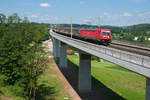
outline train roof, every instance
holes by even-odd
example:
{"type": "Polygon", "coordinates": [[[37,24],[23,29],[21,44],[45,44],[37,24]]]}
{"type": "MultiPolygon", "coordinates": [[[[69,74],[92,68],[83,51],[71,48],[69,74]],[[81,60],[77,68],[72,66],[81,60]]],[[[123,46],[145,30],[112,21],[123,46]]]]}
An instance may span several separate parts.
{"type": "Polygon", "coordinates": [[[109,29],[102,28],[90,29],[82,28],[79,30],[89,30],[93,31],[100,30],[111,30],[109,29]]]}

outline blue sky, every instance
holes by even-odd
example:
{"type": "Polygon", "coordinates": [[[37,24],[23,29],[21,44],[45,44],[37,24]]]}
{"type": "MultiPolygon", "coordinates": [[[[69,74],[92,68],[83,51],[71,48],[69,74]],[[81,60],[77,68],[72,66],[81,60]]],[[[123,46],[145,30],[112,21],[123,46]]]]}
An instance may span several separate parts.
{"type": "Polygon", "coordinates": [[[63,23],[70,23],[70,18],[72,15],[73,23],[82,24],[97,24],[100,22],[101,25],[110,25],[123,26],[136,24],[145,23],[150,23],[150,0],[0,0],[0,13],[2,13],[8,16],[14,13],[18,13],[18,15],[22,18],[26,16],[31,21],[37,22],[54,23],[58,23],[56,24],[63,23]]]}

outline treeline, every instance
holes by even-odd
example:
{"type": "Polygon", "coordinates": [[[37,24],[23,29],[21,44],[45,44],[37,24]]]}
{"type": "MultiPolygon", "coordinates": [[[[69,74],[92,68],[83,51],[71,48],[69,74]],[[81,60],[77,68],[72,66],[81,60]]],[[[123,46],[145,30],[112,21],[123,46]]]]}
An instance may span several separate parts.
{"type": "Polygon", "coordinates": [[[10,16],[6,17],[4,14],[0,14],[0,87],[11,86],[15,86],[14,91],[13,89],[14,94],[28,100],[35,99],[36,97],[37,85],[37,81],[38,77],[43,71],[46,65],[46,61],[45,54],[41,45],[41,41],[48,39],[48,35],[47,26],[46,28],[44,24],[36,24],[29,22],[29,21],[26,16],[23,20],[15,13],[10,16]]]}
{"type": "Polygon", "coordinates": [[[150,24],[139,24],[137,25],[130,26],[124,27],[122,27],[122,29],[120,33],[119,34],[117,33],[113,34],[113,37],[116,39],[125,40],[137,43],[149,44],[150,42],[148,39],[149,37],[150,39],[150,24]],[[137,40],[135,40],[135,37],[137,37],[137,40]]]}

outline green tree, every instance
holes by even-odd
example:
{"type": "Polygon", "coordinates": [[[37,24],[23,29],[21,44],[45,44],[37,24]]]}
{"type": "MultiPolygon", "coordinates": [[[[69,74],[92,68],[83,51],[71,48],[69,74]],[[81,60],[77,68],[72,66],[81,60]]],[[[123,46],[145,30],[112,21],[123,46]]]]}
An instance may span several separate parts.
{"type": "Polygon", "coordinates": [[[29,22],[27,18],[24,18],[24,20],[20,19],[20,18],[17,14],[13,14],[7,18],[2,13],[0,16],[0,22],[1,20],[0,27],[0,52],[0,74],[4,75],[5,77],[4,81],[5,85],[16,85],[24,90],[20,95],[30,100],[35,98],[36,90],[36,82],[39,75],[41,74],[45,67],[46,61],[44,52],[40,42],[41,40],[45,40],[47,38],[46,36],[48,33],[45,26],[40,24],[36,26],[29,22]]]}
{"type": "Polygon", "coordinates": [[[6,21],[6,16],[5,15],[0,13],[0,23],[5,23],[6,21]]]}

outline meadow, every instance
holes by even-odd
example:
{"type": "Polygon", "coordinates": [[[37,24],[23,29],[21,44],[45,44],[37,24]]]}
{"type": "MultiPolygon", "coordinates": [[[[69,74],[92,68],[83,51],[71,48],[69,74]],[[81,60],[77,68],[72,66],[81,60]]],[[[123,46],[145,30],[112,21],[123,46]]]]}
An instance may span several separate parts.
{"type": "MultiPolygon", "coordinates": [[[[102,62],[97,61],[92,59],[91,66],[92,84],[98,85],[97,86],[103,93],[106,96],[111,100],[118,100],[118,97],[116,96],[120,96],[124,99],[119,99],[122,100],[144,100],[145,98],[145,77],[132,72],[119,66],[106,61],[102,62]],[[117,94],[118,95],[114,95],[114,92],[117,94]],[[98,84],[100,83],[104,85],[102,85],[98,84]],[[109,87],[109,92],[108,90],[109,87]],[[107,86],[107,90],[106,88],[107,86]],[[113,92],[111,92],[112,90],[113,92]]],[[[79,57],[75,55],[68,55],[68,60],[69,60],[77,66],[79,65],[79,57]]]]}

